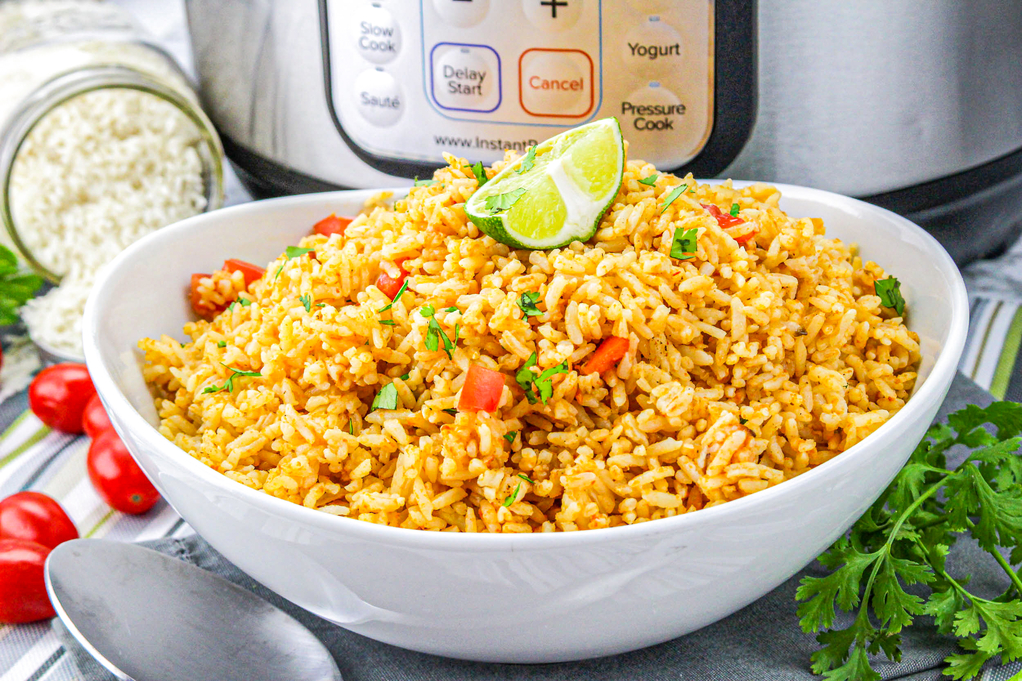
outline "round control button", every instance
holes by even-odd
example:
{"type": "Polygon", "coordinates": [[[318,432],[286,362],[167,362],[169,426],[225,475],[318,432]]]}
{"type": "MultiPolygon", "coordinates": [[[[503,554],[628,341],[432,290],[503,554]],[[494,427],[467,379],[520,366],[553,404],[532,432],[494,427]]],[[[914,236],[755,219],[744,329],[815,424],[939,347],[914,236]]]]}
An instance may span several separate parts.
{"type": "Polygon", "coordinates": [[[664,151],[664,146],[668,141],[677,142],[679,133],[684,136],[686,107],[675,93],[655,81],[632,92],[622,101],[619,120],[624,134],[629,141],[629,152],[632,157],[655,161],[659,160],[664,151]]]}
{"type": "Polygon", "coordinates": [[[401,47],[401,34],[399,25],[390,11],[374,5],[370,5],[356,14],[351,23],[356,48],[359,54],[368,61],[375,64],[382,64],[392,61],[397,55],[401,47]]]}
{"type": "Polygon", "coordinates": [[[468,27],[480,23],[489,11],[489,0],[433,0],[434,9],[446,23],[459,27],[468,27]]]}
{"type": "Polygon", "coordinates": [[[527,113],[538,116],[553,116],[580,117],[589,113],[593,105],[592,61],[585,52],[574,50],[558,50],[532,49],[523,54],[520,64],[520,91],[522,107],[527,113]]]}
{"type": "Polygon", "coordinates": [[[356,106],[367,122],[380,127],[384,127],[392,125],[400,119],[405,105],[404,98],[399,85],[392,75],[381,69],[377,68],[365,71],[357,76],[354,83],[354,92],[356,100],[356,106]]]}
{"type": "Polygon", "coordinates": [[[545,31],[555,32],[565,30],[573,26],[578,20],[582,12],[583,0],[523,0],[523,9],[526,16],[533,25],[545,31]]]}
{"type": "Polygon", "coordinates": [[[499,63],[495,52],[489,48],[478,46],[453,46],[436,59],[432,75],[434,96],[439,106],[448,109],[488,112],[496,109],[500,102],[499,83],[499,63]]]}
{"type": "Polygon", "coordinates": [[[680,67],[683,52],[681,36],[673,27],[661,20],[660,16],[650,16],[639,25],[629,31],[622,46],[622,57],[625,64],[631,69],[637,72],[652,75],[660,73],[672,72],[680,67]]]}

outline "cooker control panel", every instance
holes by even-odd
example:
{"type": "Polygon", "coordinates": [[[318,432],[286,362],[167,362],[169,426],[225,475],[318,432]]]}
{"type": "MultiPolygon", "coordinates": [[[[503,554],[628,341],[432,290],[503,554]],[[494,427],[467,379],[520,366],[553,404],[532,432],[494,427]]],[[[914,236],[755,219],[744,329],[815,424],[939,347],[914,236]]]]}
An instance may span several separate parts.
{"type": "Polygon", "coordinates": [[[349,143],[373,158],[440,162],[444,151],[488,162],[499,158],[504,147],[521,150],[567,128],[601,117],[617,116],[630,143],[630,155],[670,168],[682,165],[703,150],[714,124],[714,0],[322,0],[328,96],[336,122],[349,143]]]}

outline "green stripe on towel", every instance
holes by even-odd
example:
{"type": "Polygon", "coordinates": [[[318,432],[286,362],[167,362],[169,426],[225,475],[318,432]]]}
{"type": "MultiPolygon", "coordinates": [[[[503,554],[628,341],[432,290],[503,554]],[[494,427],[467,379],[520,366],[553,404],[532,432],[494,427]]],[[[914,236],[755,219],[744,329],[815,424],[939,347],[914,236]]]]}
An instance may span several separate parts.
{"type": "Polygon", "coordinates": [[[1006,336],[989,391],[999,400],[1004,399],[1022,343],[1022,306],[1016,309],[1015,314],[1006,336]]]}

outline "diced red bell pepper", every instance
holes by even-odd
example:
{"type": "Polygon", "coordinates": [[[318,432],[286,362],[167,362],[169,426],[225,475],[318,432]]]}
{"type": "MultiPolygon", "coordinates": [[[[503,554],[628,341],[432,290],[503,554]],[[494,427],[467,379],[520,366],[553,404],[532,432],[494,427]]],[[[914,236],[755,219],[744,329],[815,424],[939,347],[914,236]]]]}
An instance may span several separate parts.
{"type": "Polygon", "coordinates": [[[265,274],[265,270],[253,264],[243,261],[235,259],[229,259],[224,262],[223,269],[230,273],[241,272],[244,278],[246,286],[250,285],[261,278],[265,274]]]}
{"type": "Polygon", "coordinates": [[[758,228],[738,230],[732,229],[738,226],[747,224],[745,220],[721,211],[720,208],[712,204],[699,204],[705,209],[717,220],[719,226],[728,232],[739,244],[744,245],[758,234],[758,228]]]}
{"type": "Polygon", "coordinates": [[[495,411],[499,404],[505,382],[503,374],[478,365],[472,364],[469,368],[459,401],[458,408],[463,411],[478,410],[489,412],[495,411]]]}
{"type": "Polygon", "coordinates": [[[402,265],[404,261],[403,260],[396,262],[401,272],[400,277],[396,279],[391,277],[385,272],[381,272],[375,283],[377,288],[392,300],[397,295],[408,276],[402,265]]]}
{"type": "Polygon", "coordinates": [[[347,226],[352,222],[353,218],[341,217],[332,214],[315,224],[313,228],[314,233],[328,237],[334,234],[343,234],[347,226]]]}
{"type": "Polygon", "coordinates": [[[597,373],[601,374],[610,369],[625,356],[629,347],[629,340],[624,338],[611,336],[603,340],[590,359],[582,368],[582,374],[597,373]]]}
{"type": "Polygon", "coordinates": [[[193,311],[200,317],[207,320],[212,320],[223,308],[203,300],[199,288],[200,280],[204,278],[210,278],[210,274],[195,273],[191,275],[189,298],[193,311]]]}

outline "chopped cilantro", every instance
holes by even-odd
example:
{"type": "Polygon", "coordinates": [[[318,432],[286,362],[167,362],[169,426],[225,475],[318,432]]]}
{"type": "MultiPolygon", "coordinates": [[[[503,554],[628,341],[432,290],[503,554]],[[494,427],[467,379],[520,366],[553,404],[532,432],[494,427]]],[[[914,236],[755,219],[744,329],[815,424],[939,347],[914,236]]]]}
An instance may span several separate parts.
{"type": "Polygon", "coordinates": [[[537,355],[534,351],[515,375],[516,381],[525,392],[531,405],[539,401],[545,404],[553,394],[552,377],[558,374],[567,373],[568,369],[566,361],[544,371],[537,376],[532,369],[536,365],[537,355]]]}
{"type": "Polygon", "coordinates": [[[234,387],[234,380],[237,376],[250,377],[254,377],[261,376],[261,372],[245,371],[234,368],[222,363],[227,368],[232,372],[225,382],[222,386],[211,385],[206,387],[201,394],[209,394],[224,391],[232,394],[234,387]]]}
{"type": "Polygon", "coordinates": [[[676,187],[670,191],[660,209],[661,214],[665,212],[666,210],[687,188],[687,184],[683,184],[677,187],[676,187]]]}
{"type": "Polygon", "coordinates": [[[420,310],[420,315],[426,318],[431,317],[435,315],[435,308],[431,304],[427,304],[422,306],[420,310]]]}
{"type": "Polygon", "coordinates": [[[530,483],[531,484],[537,484],[533,480],[523,473],[520,473],[516,476],[530,483]]]}
{"type": "Polygon", "coordinates": [[[247,307],[252,305],[252,301],[246,298],[243,298],[239,296],[240,297],[236,301],[243,307],[247,307]]]}
{"type": "Polygon", "coordinates": [[[492,213],[501,212],[509,209],[527,192],[523,186],[503,194],[487,196],[484,203],[486,209],[492,213]]]}
{"type": "Polygon", "coordinates": [[[377,311],[383,313],[384,312],[392,308],[393,304],[398,301],[407,289],[410,281],[409,277],[405,277],[403,282],[401,286],[390,303],[377,311]]]}
{"type": "Polygon", "coordinates": [[[482,187],[488,180],[482,162],[477,162],[469,167],[477,179],[478,187],[482,187]]]}
{"type": "Polygon", "coordinates": [[[692,258],[698,249],[698,229],[694,228],[686,230],[680,228],[675,230],[671,247],[670,256],[677,259],[684,260],[692,258]]]}
{"type": "Polygon", "coordinates": [[[458,308],[454,306],[451,306],[446,308],[445,309],[446,312],[454,312],[458,311],[458,308]]]}
{"type": "Polygon", "coordinates": [[[392,410],[397,408],[398,402],[398,395],[395,383],[389,383],[378,392],[371,405],[370,412],[379,409],[392,410]]]}
{"type": "Polygon", "coordinates": [[[457,341],[458,331],[458,324],[455,328],[455,341],[451,340],[440,326],[439,322],[435,319],[435,309],[432,305],[426,304],[420,310],[420,315],[429,319],[425,341],[425,345],[427,349],[433,352],[438,350],[442,341],[444,352],[451,358],[457,341]]]}
{"type": "Polygon", "coordinates": [[[354,424],[353,419],[349,419],[349,434],[354,435],[354,424]]]}
{"type": "Polygon", "coordinates": [[[517,499],[518,494],[521,489],[521,483],[519,482],[515,489],[513,493],[507,497],[505,499],[502,503],[503,508],[509,508],[517,499]]]}
{"type": "Polygon", "coordinates": [[[530,171],[534,166],[536,155],[536,146],[531,146],[522,160],[520,168],[516,171],[518,175],[530,171]]]}
{"type": "Polygon", "coordinates": [[[217,347],[219,348],[223,348],[227,345],[226,341],[225,341],[222,340],[217,343],[217,347]]]}
{"type": "Polygon", "coordinates": [[[513,431],[503,435],[504,439],[513,444],[515,440],[517,435],[517,431],[513,431]]]}
{"type": "Polygon", "coordinates": [[[320,302],[315,304],[318,309],[326,306],[326,303],[320,302]]]}
{"type": "Polygon", "coordinates": [[[658,172],[652,174],[637,181],[641,184],[649,186],[654,186],[659,176],[658,172]]]}
{"type": "Polygon", "coordinates": [[[410,374],[408,373],[406,373],[401,376],[400,375],[401,380],[405,381],[409,380],[410,376],[410,374]]]}
{"type": "Polygon", "coordinates": [[[457,416],[458,410],[454,408],[449,408],[441,410],[448,414],[453,416],[457,416]]]}
{"type": "Polygon", "coordinates": [[[391,326],[395,326],[397,323],[393,320],[386,319],[382,319],[378,321],[382,325],[391,326]]]}
{"type": "Polygon", "coordinates": [[[536,291],[526,291],[521,294],[517,303],[520,308],[523,311],[525,319],[531,316],[540,316],[545,314],[536,307],[536,303],[540,298],[540,293],[536,291]]]}
{"type": "Polygon", "coordinates": [[[414,182],[414,187],[428,187],[433,185],[437,183],[437,181],[432,179],[425,179],[421,180],[415,177],[414,182]]]}
{"type": "Polygon", "coordinates": [[[311,312],[311,308],[312,304],[311,294],[305,294],[307,295],[300,296],[299,299],[305,308],[306,312],[311,312]]]}
{"type": "Polygon", "coordinates": [[[299,257],[307,253],[311,253],[315,250],[311,248],[304,248],[293,246],[288,246],[285,252],[288,259],[291,259],[299,257]]]}
{"type": "Polygon", "coordinates": [[[740,209],[740,207],[738,203],[733,203],[730,210],[730,215],[734,217],[737,217],[739,213],[740,209]]]}
{"type": "Polygon", "coordinates": [[[904,313],[905,301],[900,290],[900,281],[896,278],[891,276],[885,279],[875,281],[874,287],[876,295],[880,297],[883,306],[894,309],[900,317],[904,313]]]}

